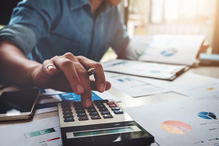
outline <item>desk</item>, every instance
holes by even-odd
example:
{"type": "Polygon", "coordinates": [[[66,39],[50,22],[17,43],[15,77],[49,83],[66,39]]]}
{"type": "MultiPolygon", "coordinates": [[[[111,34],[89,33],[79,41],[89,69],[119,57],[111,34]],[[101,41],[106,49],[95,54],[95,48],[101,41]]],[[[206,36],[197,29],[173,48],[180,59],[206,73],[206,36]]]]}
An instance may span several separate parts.
{"type": "MultiPolygon", "coordinates": [[[[119,92],[117,89],[112,88],[109,92],[114,95],[119,99],[122,101],[120,105],[125,108],[126,107],[138,106],[148,104],[160,102],[169,100],[174,100],[183,98],[187,97],[173,92],[166,93],[150,96],[143,97],[137,98],[133,98],[124,93],[119,92]]],[[[194,68],[189,70],[188,72],[192,72],[193,73],[207,76],[217,78],[219,78],[219,67],[201,67],[197,68],[194,68]]],[[[33,120],[37,120],[50,117],[57,116],[57,112],[50,112],[52,113],[47,113],[36,115],[33,118],[33,120]]],[[[13,125],[19,123],[24,123],[24,121],[21,121],[17,122],[1,122],[0,125],[1,126],[13,125]]]]}

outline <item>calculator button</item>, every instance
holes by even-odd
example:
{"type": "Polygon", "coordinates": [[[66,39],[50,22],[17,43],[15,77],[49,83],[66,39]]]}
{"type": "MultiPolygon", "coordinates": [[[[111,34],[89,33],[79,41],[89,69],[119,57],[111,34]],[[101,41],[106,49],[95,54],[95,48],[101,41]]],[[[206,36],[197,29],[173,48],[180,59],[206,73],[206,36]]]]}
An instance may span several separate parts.
{"type": "Polygon", "coordinates": [[[101,113],[102,115],[109,114],[111,113],[108,111],[102,111],[101,113]]]}
{"type": "Polygon", "coordinates": [[[87,116],[86,113],[78,113],[77,115],[78,117],[82,117],[87,116]]]}
{"type": "Polygon", "coordinates": [[[85,109],[81,106],[76,106],[75,109],[78,110],[83,110],[85,109]]]}
{"type": "Polygon", "coordinates": [[[72,114],[72,111],[70,110],[65,110],[64,109],[63,114],[72,114]]]}
{"type": "Polygon", "coordinates": [[[109,101],[107,100],[95,100],[92,102],[96,104],[101,103],[105,103],[109,101]]]}
{"type": "Polygon", "coordinates": [[[73,117],[73,115],[71,114],[63,114],[63,117],[73,117]]]}
{"type": "Polygon", "coordinates": [[[95,112],[97,110],[93,108],[92,109],[88,109],[88,112],[95,112]]]}
{"type": "Polygon", "coordinates": [[[110,104],[109,107],[117,107],[117,105],[115,104],[110,104]]]}
{"type": "Polygon", "coordinates": [[[81,110],[76,110],[77,113],[85,113],[84,109],[79,109],[81,110]]]}
{"type": "Polygon", "coordinates": [[[104,108],[106,107],[102,104],[96,106],[99,108],[104,108]]]}
{"type": "Polygon", "coordinates": [[[89,115],[91,116],[95,115],[99,115],[98,112],[90,112],[89,115]]]}
{"type": "Polygon", "coordinates": [[[108,111],[107,108],[99,108],[99,111],[108,111]]]}
{"type": "Polygon", "coordinates": [[[120,110],[120,108],[118,107],[111,107],[112,110],[120,110]]]}
{"type": "Polygon", "coordinates": [[[75,107],[82,106],[84,105],[80,102],[74,102],[73,104],[75,107]]]}
{"type": "Polygon", "coordinates": [[[62,108],[63,113],[65,111],[71,111],[71,108],[62,108]]]}
{"type": "Polygon", "coordinates": [[[92,121],[93,120],[96,119],[100,119],[102,118],[98,115],[95,115],[91,116],[92,121]]]}
{"type": "Polygon", "coordinates": [[[74,118],[72,117],[66,117],[68,118],[64,118],[64,122],[70,122],[74,121],[74,118]]]}
{"type": "Polygon", "coordinates": [[[110,114],[104,114],[103,117],[106,118],[112,118],[114,117],[110,114]]]}
{"type": "Polygon", "coordinates": [[[115,104],[114,102],[107,102],[108,105],[115,104]]]}
{"type": "Polygon", "coordinates": [[[114,113],[117,114],[123,114],[123,111],[121,110],[114,110],[114,113]]]}
{"type": "Polygon", "coordinates": [[[81,121],[88,120],[88,117],[79,117],[78,120],[81,121]]]}

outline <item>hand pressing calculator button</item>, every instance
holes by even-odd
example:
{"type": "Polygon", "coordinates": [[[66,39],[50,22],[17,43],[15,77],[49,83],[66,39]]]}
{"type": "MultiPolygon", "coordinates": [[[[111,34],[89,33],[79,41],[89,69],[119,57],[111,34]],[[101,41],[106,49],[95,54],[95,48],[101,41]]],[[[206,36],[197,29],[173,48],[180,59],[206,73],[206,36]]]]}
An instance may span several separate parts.
{"type": "Polygon", "coordinates": [[[58,104],[58,110],[61,130],[63,146],[70,146],[74,145],[83,146],[83,145],[90,146],[134,146],[136,145],[141,146],[149,145],[154,142],[154,137],[139,125],[119,106],[119,104],[113,101],[103,100],[94,100],[92,105],[88,108],[84,108],[81,102],[64,102],[58,104]]]}

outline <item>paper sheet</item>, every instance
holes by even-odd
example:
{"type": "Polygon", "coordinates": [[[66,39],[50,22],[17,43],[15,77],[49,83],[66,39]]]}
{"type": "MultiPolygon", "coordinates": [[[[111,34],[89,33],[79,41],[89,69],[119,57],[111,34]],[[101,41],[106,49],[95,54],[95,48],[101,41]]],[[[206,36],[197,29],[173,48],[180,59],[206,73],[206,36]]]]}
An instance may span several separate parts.
{"type": "Polygon", "coordinates": [[[189,73],[187,72],[177,78],[173,81],[170,82],[168,81],[152,80],[148,80],[148,83],[153,83],[153,84],[161,87],[166,88],[172,91],[174,91],[181,94],[195,98],[212,97],[218,97],[219,95],[219,79],[217,79],[200,75],[192,73],[189,73]]]}
{"type": "Polygon", "coordinates": [[[165,63],[176,64],[191,65],[195,62],[196,58],[196,56],[199,50],[204,39],[204,36],[200,35],[155,35],[152,40],[149,44],[148,46],[144,46],[146,47],[144,52],[140,58],[139,59],[139,60],[146,61],[160,62],[165,63]]]}
{"type": "Polygon", "coordinates": [[[130,108],[125,108],[129,115],[148,131],[155,137],[155,141],[160,145],[165,146],[193,146],[199,145],[208,146],[212,145],[213,146],[219,146],[219,119],[218,121],[219,115],[219,100],[214,98],[206,98],[204,99],[190,99],[176,100],[171,102],[167,102],[130,108]]]}
{"type": "Polygon", "coordinates": [[[128,94],[129,95],[133,97],[139,97],[149,95],[158,94],[166,92],[167,92],[171,91],[149,83],[143,78],[130,76],[121,74],[109,73],[105,73],[107,80],[111,82],[112,86],[121,91],[128,94]]]}
{"type": "Polygon", "coordinates": [[[1,139],[0,142],[0,146],[62,146],[61,134],[60,130],[58,117],[50,117],[52,118],[41,119],[43,120],[38,120],[21,124],[13,125],[15,126],[0,127],[0,135],[1,139]]]}
{"type": "Polygon", "coordinates": [[[149,63],[137,61],[124,60],[120,59],[116,59],[108,62],[104,62],[103,65],[104,70],[107,71],[118,73],[121,73],[129,75],[139,76],[144,77],[148,77],[160,79],[164,79],[171,80],[175,78],[177,72],[181,71],[188,67],[181,65],[172,65],[153,63],[149,63]]]}

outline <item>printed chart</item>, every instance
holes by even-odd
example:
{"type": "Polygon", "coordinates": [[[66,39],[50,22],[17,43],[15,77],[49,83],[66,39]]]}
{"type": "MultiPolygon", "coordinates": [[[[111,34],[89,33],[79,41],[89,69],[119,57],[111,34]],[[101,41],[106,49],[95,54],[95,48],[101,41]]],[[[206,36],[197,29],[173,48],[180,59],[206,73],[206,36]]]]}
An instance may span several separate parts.
{"type": "Polygon", "coordinates": [[[191,65],[195,62],[195,59],[197,54],[204,39],[204,36],[199,35],[193,36],[195,35],[155,35],[149,45],[145,47],[144,53],[141,55],[139,60],[146,61],[158,62],[174,64],[191,65]]]}
{"type": "Polygon", "coordinates": [[[209,146],[219,146],[219,127],[218,123],[219,109],[218,107],[219,103],[218,99],[209,97],[204,99],[196,98],[191,99],[191,98],[184,99],[160,103],[129,108],[125,108],[126,112],[134,119],[143,127],[148,131],[155,137],[156,141],[159,145],[172,146],[196,146],[200,145],[209,146]]]}
{"type": "Polygon", "coordinates": [[[110,73],[106,73],[107,80],[111,82],[112,86],[121,91],[128,94],[129,95],[133,97],[138,97],[150,95],[162,93],[167,92],[169,92],[169,90],[162,88],[158,86],[147,83],[147,81],[145,81],[145,79],[140,78],[126,75],[110,73]]]}
{"type": "Polygon", "coordinates": [[[214,120],[212,119],[217,120],[217,118],[215,114],[211,112],[200,112],[199,111],[198,116],[204,119],[207,119],[214,120]]]}
{"type": "Polygon", "coordinates": [[[185,134],[190,132],[191,130],[192,132],[192,127],[188,124],[180,121],[176,121],[172,120],[173,121],[165,121],[161,124],[161,128],[166,131],[171,133],[178,134],[185,134]]]}

